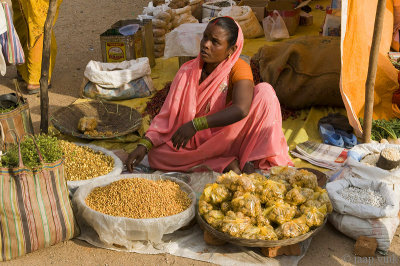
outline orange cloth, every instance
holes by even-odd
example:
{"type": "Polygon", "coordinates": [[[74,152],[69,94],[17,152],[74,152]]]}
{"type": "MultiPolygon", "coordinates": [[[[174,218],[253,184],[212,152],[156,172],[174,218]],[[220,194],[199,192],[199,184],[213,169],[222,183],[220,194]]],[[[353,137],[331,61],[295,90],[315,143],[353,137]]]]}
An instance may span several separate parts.
{"type": "Polygon", "coordinates": [[[226,102],[228,103],[231,102],[232,98],[233,87],[235,83],[241,80],[251,80],[253,83],[253,76],[252,71],[250,66],[247,62],[240,58],[238,60],[232,68],[230,74],[229,73],[229,78],[227,98],[226,102]]]}
{"type": "MultiPolygon", "coordinates": [[[[365,92],[365,87],[368,70],[369,57],[377,5],[377,0],[350,0],[342,2],[342,6],[347,7],[347,14],[342,14],[345,25],[345,31],[342,31],[343,40],[342,49],[341,93],[347,112],[350,123],[358,136],[362,136],[362,129],[358,119],[364,115],[365,92]]],[[[391,63],[387,55],[391,46],[393,30],[393,0],[388,0],[384,18],[384,23],[380,46],[380,52],[378,60],[378,66],[375,84],[374,105],[373,119],[389,119],[395,116],[400,117],[400,113],[396,114],[392,107],[392,94],[398,88],[397,77],[398,72],[391,63]]]]}
{"type": "Polygon", "coordinates": [[[250,66],[247,62],[240,58],[238,60],[232,68],[232,69],[229,76],[229,89],[233,88],[233,85],[237,82],[241,80],[249,80],[253,81],[253,76],[252,71],[250,66]]]}

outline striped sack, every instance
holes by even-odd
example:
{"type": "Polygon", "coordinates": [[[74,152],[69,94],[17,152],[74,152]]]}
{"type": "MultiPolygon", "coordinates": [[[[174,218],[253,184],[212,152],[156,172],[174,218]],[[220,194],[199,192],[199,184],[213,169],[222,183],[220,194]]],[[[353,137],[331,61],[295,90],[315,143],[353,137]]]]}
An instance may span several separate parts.
{"type": "Polygon", "coordinates": [[[20,42],[19,36],[18,36],[14,27],[11,11],[7,2],[1,2],[2,6],[0,7],[4,9],[7,27],[7,32],[0,35],[0,43],[2,47],[2,51],[4,56],[6,60],[9,64],[25,64],[25,57],[23,49],[20,42]]]}
{"type": "Polygon", "coordinates": [[[3,261],[15,258],[42,248],[48,247],[57,243],[73,238],[75,234],[79,232],[74,217],[64,174],[63,159],[53,163],[44,163],[40,154],[38,154],[43,166],[40,169],[33,171],[23,166],[21,158],[21,152],[19,147],[19,167],[11,169],[0,168],[0,256],[3,261]]]}
{"type": "Polygon", "coordinates": [[[20,102],[17,108],[9,112],[0,114],[1,133],[4,138],[6,143],[10,143],[17,144],[16,138],[10,132],[15,132],[18,139],[23,139],[26,134],[33,134],[34,132],[30,112],[29,106],[27,100],[22,97],[19,97],[20,102]]]}

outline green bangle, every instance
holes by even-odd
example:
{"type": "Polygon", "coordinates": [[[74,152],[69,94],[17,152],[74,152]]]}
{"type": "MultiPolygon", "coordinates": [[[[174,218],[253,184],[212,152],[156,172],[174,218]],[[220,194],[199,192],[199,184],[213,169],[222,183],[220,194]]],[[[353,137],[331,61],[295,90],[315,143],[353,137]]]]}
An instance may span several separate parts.
{"type": "Polygon", "coordinates": [[[198,131],[202,130],[207,129],[209,128],[207,120],[207,119],[205,116],[203,117],[194,118],[192,121],[194,127],[196,131],[198,131]]]}
{"type": "Polygon", "coordinates": [[[147,152],[151,150],[153,146],[153,144],[147,139],[143,138],[141,139],[140,139],[137,145],[140,145],[145,147],[146,148],[147,152]]]}

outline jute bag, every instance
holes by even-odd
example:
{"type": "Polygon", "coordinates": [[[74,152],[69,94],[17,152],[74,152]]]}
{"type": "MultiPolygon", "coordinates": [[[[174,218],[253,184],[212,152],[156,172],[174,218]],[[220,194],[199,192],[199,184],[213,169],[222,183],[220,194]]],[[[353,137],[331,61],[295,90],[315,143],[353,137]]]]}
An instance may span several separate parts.
{"type": "Polygon", "coordinates": [[[6,168],[0,168],[0,256],[3,261],[12,259],[23,255],[55,244],[73,238],[78,231],[72,210],[69,195],[64,176],[64,172],[63,159],[52,163],[45,163],[37,147],[36,146],[42,166],[40,169],[33,171],[27,168],[23,165],[20,145],[18,140],[19,150],[19,167],[10,169],[6,168]]]}
{"type": "Polygon", "coordinates": [[[5,137],[6,143],[11,143],[16,144],[17,142],[15,137],[10,132],[15,132],[18,138],[22,140],[25,135],[34,133],[30,112],[29,105],[27,101],[21,94],[19,91],[18,82],[14,80],[16,88],[16,94],[13,96],[16,97],[18,106],[16,108],[9,112],[4,113],[0,113],[0,121],[2,129],[0,133],[5,137]]]}
{"type": "Polygon", "coordinates": [[[254,55],[253,59],[259,67],[260,74],[263,82],[269,83],[274,87],[277,96],[281,104],[290,109],[299,109],[317,106],[344,107],[340,92],[339,83],[341,70],[340,51],[340,38],[336,37],[314,36],[307,36],[285,41],[272,46],[266,45],[260,48],[258,52],[254,55]]]}

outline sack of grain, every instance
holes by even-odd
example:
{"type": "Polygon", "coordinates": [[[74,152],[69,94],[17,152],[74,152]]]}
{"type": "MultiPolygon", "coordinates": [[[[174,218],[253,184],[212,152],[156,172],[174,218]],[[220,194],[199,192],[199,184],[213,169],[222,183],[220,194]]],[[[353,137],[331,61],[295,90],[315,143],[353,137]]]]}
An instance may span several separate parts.
{"type": "Polygon", "coordinates": [[[257,18],[252,10],[249,6],[233,6],[231,7],[227,7],[222,9],[218,14],[218,16],[229,16],[236,20],[240,26],[243,32],[245,38],[256,38],[264,35],[263,29],[257,19],[257,18]]]}
{"type": "Polygon", "coordinates": [[[199,21],[203,20],[202,19],[202,6],[204,2],[204,0],[190,0],[191,14],[192,12],[193,17],[194,17],[199,21]]]}
{"type": "Polygon", "coordinates": [[[390,170],[382,169],[376,166],[377,160],[376,160],[383,149],[388,148],[392,148],[400,151],[400,145],[391,144],[375,143],[369,143],[357,145],[349,151],[345,166],[349,167],[352,173],[358,176],[363,179],[370,180],[375,180],[387,183],[393,187],[397,197],[397,200],[400,201],[400,167],[390,170]],[[373,161],[365,161],[371,156],[373,161]],[[375,160],[372,156],[376,155],[375,160]]]}
{"type": "Polygon", "coordinates": [[[399,210],[399,202],[391,186],[384,182],[373,180],[365,180],[350,177],[345,179],[335,181],[327,184],[326,188],[334,209],[337,213],[350,215],[362,218],[374,218],[397,217],[399,210]]]}
{"type": "Polygon", "coordinates": [[[235,6],[236,4],[236,2],[232,0],[216,0],[218,1],[207,2],[202,5],[202,18],[211,17],[217,17],[219,12],[225,7],[235,6]]]}
{"type": "Polygon", "coordinates": [[[339,231],[355,240],[357,240],[359,236],[364,236],[376,239],[378,244],[378,251],[386,255],[397,228],[399,224],[399,218],[397,217],[382,218],[372,219],[365,219],[350,215],[345,215],[338,213],[334,211],[328,217],[331,224],[339,231]]]}
{"type": "MultiPolygon", "coordinates": [[[[77,210],[76,214],[79,225],[83,227],[89,226],[94,229],[98,236],[92,235],[97,239],[92,239],[94,242],[100,240],[103,245],[112,248],[116,246],[122,246],[130,250],[137,240],[150,241],[154,243],[160,243],[163,235],[172,233],[182,227],[188,225],[195,215],[195,210],[196,196],[190,186],[183,182],[172,177],[164,177],[159,175],[143,174],[129,174],[127,175],[116,176],[106,179],[102,179],[80,187],[74,194],[73,201],[77,210]],[[139,178],[156,181],[162,179],[170,180],[179,185],[180,190],[186,193],[190,203],[186,205],[186,209],[174,215],[157,218],[127,218],[130,217],[147,217],[148,212],[146,208],[133,208],[130,212],[135,212],[133,216],[126,212],[115,215],[109,215],[91,208],[95,204],[98,208],[102,208],[106,210],[107,206],[114,203],[99,197],[89,197],[92,191],[97,190],[116,182],[122,185],[130,178],[139,178]],[[125,182],[118,182],[126,180],[125,182]]],[[[149,202],[153,198],[159,198],[158,194],[153,197],[148,198],[149,195],[142,195],[147,198],[140,199],[139,203],[131,202],[131,206],[141,203],[157,204],[157,202],[149,202]]],[[[129,187],[121,187],[117,192],[123,194],[133,190],[129,187]]],[[[164,206],[159,206],[159,210],[154,207],[149,209],[152,213],[156,212],[165,211],[164,206]]],[[[141,180],[136,180],[137,186],[147,184],[148,182],[141,180]]],[[[122,205],[114,209],[109,210],[116,213],[120,209],[124,209],[122,205]]],[[[168,191],[162,191],[167,197],[168,191]]],[[[142,187],[136,191],[142,191],[142,187]]],[[[111,200],[118,200],[116,197],[111,200]]],[[[110,187],[110,192],[112,195],[112,190],[110,187]]],[[[89,230],[81,230],[87,232],[89,230]]]]}

